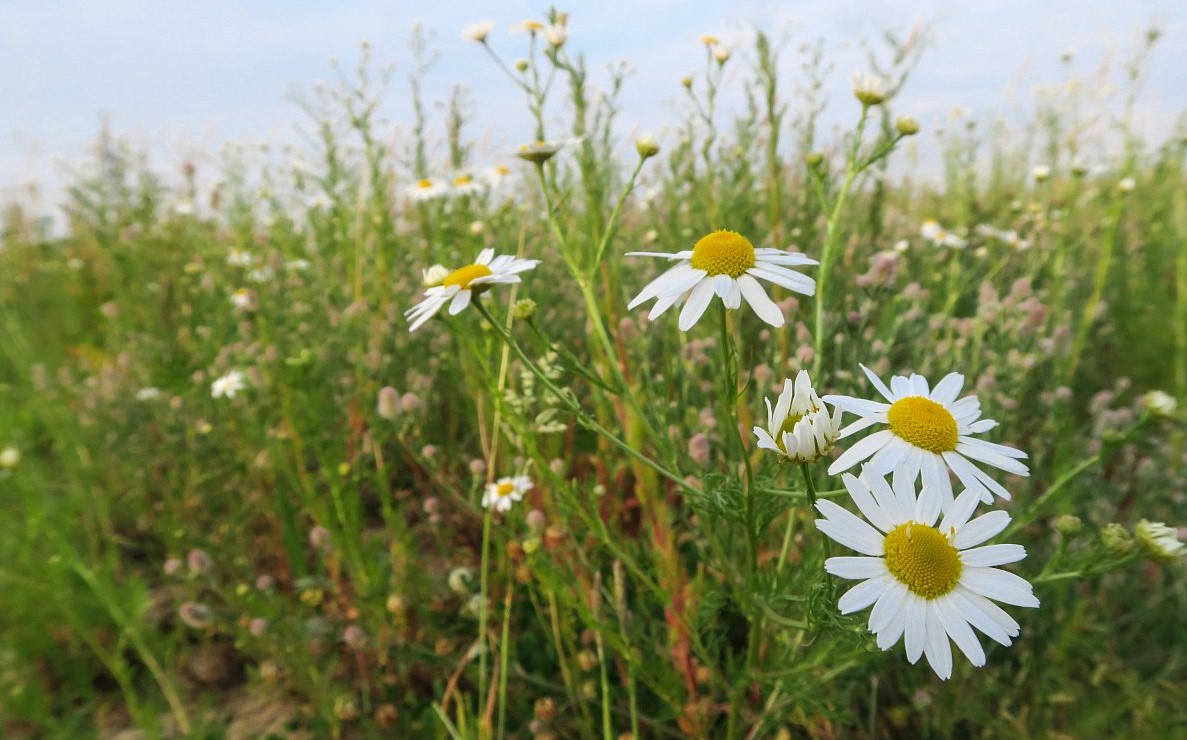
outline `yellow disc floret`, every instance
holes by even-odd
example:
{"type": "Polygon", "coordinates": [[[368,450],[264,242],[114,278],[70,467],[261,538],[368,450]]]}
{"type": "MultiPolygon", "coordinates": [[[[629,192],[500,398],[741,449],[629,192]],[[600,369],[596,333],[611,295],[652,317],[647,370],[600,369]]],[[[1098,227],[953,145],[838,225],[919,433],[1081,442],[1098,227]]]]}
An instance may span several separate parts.
{"type": "Polygon", "coordinates": [[[463,290],[468,289],[473,280],[491,275],[492,271],[487,265],[479,264],[472,264],[455,270],[451,273],[441,282],[444,287],[457,286],[463,290]]]}
{"type": "Polygon", "coordinates": [[[958,428],[955,418],[944,406],[927,398],[919,396],[903,397],[892,404],[888,411],[888,420],[891,431],[899,437],[917,447],[936,453],[955,450],[958,440],[958,428]]]}
{"type": "Polygon", "coordinates": [[[510,495],[514,492],[515,488],[514,484],[510,482],[502,482],[497,485],[495,493],[500,497],[505,497],[510,495]]]}
{"type": "Polygon", "coordinates": [[[431,189],[434,185],[433,181],[428,179],[419,179],[416,186],[420,189],[431,189]]]}
{"type": "Polygon", "coordinates": [[[725,230],[719,230],[706,235],[695,244],[690,261],[691,267],[704,270],[710,275],[727,275],[736,279],[756,264],[755,250],[751,242],[737,232],[725,230]]]}
{"type": "Polygon", "coordinates": [[[898,526],[887,535],[884,542],[885,558],[888,570],[914,593],[930,601],[952,591],[959,581],[963,567],[958,551],[940,531],[933,527],[915,522],[908,522],[898,526]]]}

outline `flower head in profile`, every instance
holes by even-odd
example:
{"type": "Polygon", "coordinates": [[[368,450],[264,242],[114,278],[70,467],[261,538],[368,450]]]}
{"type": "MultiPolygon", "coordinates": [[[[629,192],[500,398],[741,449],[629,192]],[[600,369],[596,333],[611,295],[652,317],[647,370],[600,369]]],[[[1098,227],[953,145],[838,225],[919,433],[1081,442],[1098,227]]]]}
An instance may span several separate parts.
{"type": "Polygon", "coordinates": [[[418,202],[430,200],[444,196],[450,193],[450,188],[446,183],[428,178],[424,178],[419,180],[415,183],[405,188],[405,195],[414,201],[418,202]]]}
{"type": "Polygon", "coordinates": [[[920,235],[927,241],[933,245],[957,249],[964,249],[967,245],[967,240],[946,229],[933,219],[926,219],[920,227],[920,235]]]}
{"type": "Polygon", "coordinates": [[[213,398],[234,398],[237,393],[245,388],[246,384],[244,374],[238,370],[233,370],[228,373],[218,378],[212,382],[211,389],[211,394],[213,398]]]}
{"type": "Polygon", "coordinates": [[[1138,543],[1153,561],[1168,563],[1187,557],[1187,546],[1179,540],[1175,529],[1160,522],[1152,522],[1142,518],[1136,526],[1134,530],[1138,543]]]}
{"type": "Polygon", "coordinates": [[[404,313],[411,323],[410,332],[418,328],[448,303],[450,315],[455,315],[467,307],[475,294],[484,292],[490,285],[516,283],[520,282],[519,274],[536,266],[540,260],[522,259],[507,255],[496,256],[493,249],[482,249],[474,263],[452,271],[442,279],[441,283],[428,288],[424,293],[425,299],[404,313]]]}
{"type": "Polygon", "coordinates": [[[481,192],[485,188],[485,184],[481,181],[476,179],[473,175],[467,172],[463,172],[454,177],[451,186],[451,190],[452,194],[460,196],[474,195],[481,192]]]}
{"type": "Polygon", "coordinates": [[[525,494],[534,487],[529,477],[522,476],[505,477],[487,485],[482,501],[482,507],[487,508],[492,508],[496,511],[505,512],[512,508],[513,504],[522,500],[525,494]]]}
{"type": "Polygon", "coordinates": [[[888,650],[903,638],[909,662],[916,663],[923,654],[938,677],[947,681],[954,667],[950,639],[974,666],[983,666],[987,659],[973,628],[1006,647],[1021,632],[1018,623],[991,600],[1022,607],[1038,608],[1039,602],[1027,580],[997,567],[1022,560],[1027,554],[1022,546],[1011,544],[982,545],[1004,529],[1011,517],[1000,509],[972,519],[979,497],[968,489],[955,499],[937,526],[940,511],[939,498],[926,492],[916,496],[913,482],[896,480],[892,488],[883,476],[864,470],[860,479],[846,473],[844,484],[865,520],[826,498],[815,505],[824,518],[816,520],[816,527],[833,540],[863,555],[829,558],[824,565],[829,574],[860,582],[841,597],[837,606],[844,615],[872,607],[867,625],[882,650],[888,650]]]}
{"type": "Polygon", "coordinates": [[[744,299],[762,320],[774,327],[781,327],[784,323],[783,313],[758,282],[757,277],[805,295],[814,295],[816,282],[811,278],[789,269],[793,266],[816,265],[816,261],[800,253],[791,253],[775,248],[755,248],[748,239],[735,231],[717,230],[701,238],[692,249],[675,253],[631,252],[627,256],[651,256],[679,262],[647,285],[628,305],[629,310],[651,299],[656,301],[649,313],[649,318],[654,319],[678,302],[684,301],[678,322],[681,331],[687,331],[701,318],[714,295],[720,296],[726,308],[738,309],[744,299]]]}
{"type": "Polygon", "coordinates": [[[911,481],[922,475],[924,491],[937,492],[945,508],[954,499],[948,469],[952,470],[965,487],[991,503],[993,494],[1009,500],[1010,493],[971,461],[975,461],[1021,476],[1029,476],[1029,469],[1020,460],[1027,457],[1025,452],[973,437],[995,427],[997,422],[981,418],[980,403],[975,395],[957,399],[964,385],[964,375],[951,372],[931,389],[924,376],[893,376],[889,388],[863,364],[862,369],[873,385],[888,403],[839,395],[826,396],[824,400],[838,408],[862,417],[840,431],[842,439],[875,425],[884,424],[888,427],[861,440],[844,452],[829,468],[829,474],[834,475],[866,460],[868,469],[877,476],[893,472],[897,482],[900,478],[911,481]]]}
{"type": "Polygon", "coordinates": [[[468,25],[460,33],[462,39],[480,43],[485,43],[495,24],[493,20],[484,20],[468,25]]]}
{"type": "Polygon", "coordinates": [[[515,153],[520,158],[536,164],[541,164],[549,160],[558,152],[565,147],[578,144],[583,140],[580,136],[560,141],[538,141],[534,143],[521,145],[515,153]]]}
{"type": "Polygon", "coordinates": [[[814,462],[831,449],[839,434],[841,410],[835,408],[831,415],[814,390],[806,370],[801,370],[794,381],[786,378],[783,390],[773,409],[769,399],[765,399],[768,419],[767,428],[756,426],[752,429],[757,438],[759,447],[773,451],[782,458],[792,462],[807,463],[814,462]]]}
{"type": "Polygon", "coordinates": [[[852,88],[854,96],[865,106],[877,105],[885,101],[887,94],[887,81],[881,76],[871,73],[855,70],[852,74],[852,88]]]}

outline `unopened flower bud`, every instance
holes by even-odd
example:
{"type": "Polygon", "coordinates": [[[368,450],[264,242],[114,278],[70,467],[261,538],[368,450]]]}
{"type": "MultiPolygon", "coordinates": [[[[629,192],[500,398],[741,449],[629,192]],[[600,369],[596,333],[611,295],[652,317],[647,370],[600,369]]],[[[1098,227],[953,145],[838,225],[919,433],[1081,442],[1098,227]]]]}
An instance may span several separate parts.
{"type": "Polygon", "coordinates": [[[524,321],[531,320],[535,315],[537,308],[536,302],[531,299],[525,298],[516,301],[512,309],[512,314],[515,320],[520,321],[524,321]]]}
{"type": "Polygon", "coordinates": [[[1056,518],[1054,522],[1054,526],[1056,530],[1066,537],[1071,537],[1078,533],[1082,528],[1082,521],[1078,516],[1064,514],[1056,518]]]}
{"type": "Polygon", "coordinates": [[[1160,390],[1153,390],[1144,395],[1143,402],[1145,409],[1151,416],[1166,417],[1173,416],[1177,408],[1177,400],[1172,396],[1160,390]]]}
{"type": "Polygon", "coordinates": [[[1114,557],[1121,557],[1132,552],[1135,546],[1131,536],[1124,526],[1118,523],[1109,523],[1101,532],[1101,543],[1107,553],[1114,557]]]}
{"type": "Polygon", "coordinates": [[[636,149],[641,159],[647,159],[658,154],[660,150],[658,143],[652,135],[647,134],[640,137],[636,140],[636,149]]]}
{"type": "Polygon", "coordinates": [[[914,118],[909,116],[898,117],[895,123],[896,129],[901,136],[912,136],[918,133],[920,129],[919,122],[914,118]]]}

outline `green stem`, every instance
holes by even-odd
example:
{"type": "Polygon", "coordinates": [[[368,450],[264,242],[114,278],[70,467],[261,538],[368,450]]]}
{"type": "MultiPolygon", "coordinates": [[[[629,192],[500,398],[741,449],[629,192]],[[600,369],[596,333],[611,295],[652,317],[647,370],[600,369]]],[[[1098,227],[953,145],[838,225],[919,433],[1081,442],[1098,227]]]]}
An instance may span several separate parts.
{"type": "MultiPolygon", "coordinates": [[[[800,463],[800,469],[805,482],[805,488],[809,503],[810,511],[815,512],[818,496],[812,476],[807,463],[800,463]]],[[[822,537],[823,545],[826,559],[831,556],[831,547],[829,537],[822,537]]]]}
{"type": "Polygon", "coordinates": [[[863,105],[861,114],[847,158],[846,175],[840,190],[827,219],[825,241],[822,251],[817,277],[817,291],[815,304],[813,378],[818,376],[823,365],[824,333],[824,321],[827,303],[827,291],[829,280],[829,273],[834,252],[840,236],[839,218],[853,182],[861,170],[856,161],[868,116],[868,106],[863,105]]]}
{"type": "Polygon", "coordinates": [[[493,505],[486,508],[484,514],[480,569],[480,592],[478,640],[479,664],[478,717],[483,715],[483,706],[486,694],[487,658],[486,633],[488,617],[488,575],[491,522],[493,517],[493,505]]]}
{"type": "Polygon", "coordinates": [[[529,358],[513,336],[497,323],[485,307],[478,299],[473,303],[502,340],[508,344],[516,355],[542,384],[571,413],[576,417],[579,423],[601,435],[630,456],[640,461],[680,487],[693,493],[700,491],[680,477],[629,445],[583,411],[571,392],[567,393],[555,385],[549,377],[529,358]]]}
{"type": "Polygon", "coordinates": [[[507,701],[506,700],[507,680],[509,664],[509,630],[514,581],[510,581],[505,600],[499,650],[500,650],[500,665],[498,690],[499,700],[498,729],[497,737],[501,740],[505,737],[505,728],[507,701]]]}

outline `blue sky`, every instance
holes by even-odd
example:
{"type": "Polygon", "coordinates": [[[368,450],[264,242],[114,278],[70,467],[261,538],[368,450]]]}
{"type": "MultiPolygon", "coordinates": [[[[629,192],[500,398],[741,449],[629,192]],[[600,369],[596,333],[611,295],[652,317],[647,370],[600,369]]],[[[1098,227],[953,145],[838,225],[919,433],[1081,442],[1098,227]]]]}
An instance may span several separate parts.
{"type": "MultiPolygon", "coordinates": [[[[482,18],[497,21],[491,42],[509,61],[520,55],[526,38],[508,31],[517,21],[545,14],[549,3],[532,1],[427,3],[404,0],[258,0],[251,2],[176,0],[0,0],[0,198],[34,179],[52,191],[64,178],[62,162],[78,162],[105,116],[115,131],[142,145],[164,171],[196,151],[215,152],[221,142],[291,141],[300,115],[289,95],[331,77],[330,56],[353,64],[361,39],[372,42],[377,60],[396,64],[386,111],[398,125],[411,119],[403,102],[411,59],[406,43],[417,21],[436,32],[433,44],[442,57],[426,81],[430,98],[441,98],[454,83],[469,87],[477,108],[472,133],[499,152],[529,137],[526,111],[510,85],[474,44],[459,39],[460,28],[482,18]]],[[[862,63],[861,41],[876,41],[884,28],[905,31],[918,22],[931,26],[932,42],[895,110],[918,117],[927,129],[944,125],[952,108],[962,107],[978,117],[1015,110],[1030,101],[1032,86],[1066,80],[1071,72],[1086,79],[1107,64],[1114,82],[1145,29],[1154,23],[1166,33],[1152,55],[1137,121],[1154,136],[1165,136],[1187,104],[1187,4],[1178,0],[1139,0],[1135,2],[988,0],[968,4],[923,0],[908,4],[877,0],[713,3],[702,0],[603,0],[570,5],[571,48],[585,52],[595,81],[604,80],[605,65],[626,59],[634,70],[624,91],[620,121],[624,135],[645,131],[660,133],[679,120],[680,78],[702,66],[701,33],[741,42],[758,26],[775,36],[790,34],[792,45],[784,55],[789,98],[795,43],[822,38],[835,67],[830,88],[835,120],[847,119],[849,72],[862,63]],[[1070,66],[1059,61],[1065,51],[1073,54],[1070,66]]]]}

